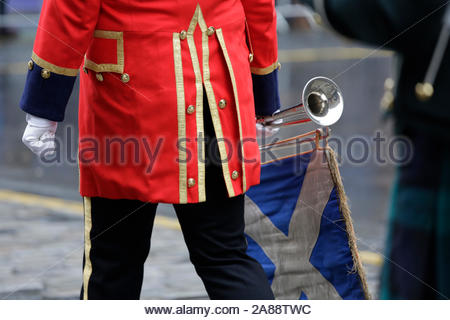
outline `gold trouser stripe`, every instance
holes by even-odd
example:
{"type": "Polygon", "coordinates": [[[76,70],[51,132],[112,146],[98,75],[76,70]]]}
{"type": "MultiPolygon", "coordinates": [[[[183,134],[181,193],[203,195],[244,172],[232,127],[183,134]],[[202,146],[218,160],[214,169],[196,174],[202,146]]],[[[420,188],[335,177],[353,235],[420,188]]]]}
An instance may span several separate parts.
{"type": "Polygon", "coordinates": [[[204,133],[203,110],[203,91],[202,78],[200,66],[194,39],[192,34],[188,33],[187,38],[189,48],[192,62],[195,75],[196,91],[196,118],[197,134],[197,138],[201,138],[197,145],[198,149],[198,184],[199,202],[203,202],[206,201],[205,178],[205,152],[204,133]]]}
{"type": "Polygon", "coordinates": [[[236,107],[236,111],[238,120],[239,132],[241,140],[242,167],[242,184],[243,192],[246,192],[247,188],[246,178],[245,163],[245,159],[244,146],[242,142],[244,138],[242,131],[242,125],[240,113],[239,99],[237,91],[237,87],[233,69],[229,55],[226,46],[222,31],[222,29],[217,29],[216,32],[220,45],[224,55],[230,76],[232,84],[234,96],[236,107]]]}
{"type": "Polygon", "coordinates": [[[260,75],[265,75],[269,74],[278,68],[279,64],[278,60],[271,65],[265,68],[259,68],[251,67],[251,71],[253,74],[260,75]]]}
{"type": "Polygon", "coordinates": [[[231,180],[227,154],[223,134],[222,127],[219,114],[215,96],[210,80],[209,57],[209,38],[206,32],[202,32],[202,37],[203,61],[203,74],[205,89],[207,96],[212,119],[214,127],[222,163],[222,168],[225,182],[229,196],[232,197],[235,195],[234,189],[231,180]]]}
{"type": "Polygon", "coordinates": [[[85,224],[84,228],[85,232],[84,236],[85,240],[85,263],[83,273],[83,300],[88,300],[88,286],[89,282],[92,272],[92,266],[90,258],[91,242],[90,233],[92,228],[91,207],[91,199],[87,197],[84,197],[84,224],[85,224]]]}
{"type": "Polygon", "coordinates": [[[179,33],[173,33],[173,42],[174,60],[176,84],[177,98],[177,109],[178,131],[179,147],[178,145],[179,155],[179,204],[187,203],[187,166],[186,159],[187,161],[186,148],[186,123],[185,98],[184,85],[182,61],[181,48],[179,33]]]}
{"type": "Polygon", "coordinates": [[[50,71],[50,72],[61,75],[70,76],[74,77],[78,75],[79,69],[65,68],[57,66],[41,58],[33,51],[32,54],[32,60],[39,66],[50,71]]]}

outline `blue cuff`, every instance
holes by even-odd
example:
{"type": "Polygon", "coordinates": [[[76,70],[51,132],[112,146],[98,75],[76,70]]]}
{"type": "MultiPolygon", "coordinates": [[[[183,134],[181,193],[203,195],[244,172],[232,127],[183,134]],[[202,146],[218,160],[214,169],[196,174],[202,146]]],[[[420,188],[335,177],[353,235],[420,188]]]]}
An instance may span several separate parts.
{"type": "Polygon", "coordinates": [[[20,102],[20,106],[22,110],[32,115],[53,121],[60,122],[64,120],[65,110],[75,83],[76,77],[61,75],[52,72],[49,79],[42,78],[41,73],[43,69],[35,63],[33,69],[28,72],[24,92],[20,102]]]}
{"type": "Polygon", "coordinates": [[[255,107],[255,111],[257,116],[266,116],[271,115],[281,107],[281,106],[278,88],[278,70],[274,70],[272,73],[265,75],[258,75],[252,74],[253,84],[253,88],[255,107]]]}

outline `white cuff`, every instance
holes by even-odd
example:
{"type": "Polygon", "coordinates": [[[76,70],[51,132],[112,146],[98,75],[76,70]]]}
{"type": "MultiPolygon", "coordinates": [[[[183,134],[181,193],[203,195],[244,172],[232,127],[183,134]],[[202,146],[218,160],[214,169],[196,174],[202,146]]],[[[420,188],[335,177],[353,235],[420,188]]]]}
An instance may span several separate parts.
{"type": "Polygon", "coordinates": [[[41,128],[45,128],[52,127],[56,125],[56,122],[46,119],[38,117],[32,115],[27,113],[26,116],[26,120],[28,124],[33,126],[41,128]]]}

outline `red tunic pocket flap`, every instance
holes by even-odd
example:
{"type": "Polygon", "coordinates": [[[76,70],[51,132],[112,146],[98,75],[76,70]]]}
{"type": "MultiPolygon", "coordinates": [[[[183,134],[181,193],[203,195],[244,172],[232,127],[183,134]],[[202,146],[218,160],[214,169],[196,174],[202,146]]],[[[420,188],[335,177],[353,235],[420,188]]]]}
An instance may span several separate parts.
{"type": "Polygon", "coordinates": [[[85,56],[85,68],[101,73],[102,72],[111,72],[123,74],[124,70],[124,55],[123,32],[96,30],[94,34],[93,40],[85,56]]]}

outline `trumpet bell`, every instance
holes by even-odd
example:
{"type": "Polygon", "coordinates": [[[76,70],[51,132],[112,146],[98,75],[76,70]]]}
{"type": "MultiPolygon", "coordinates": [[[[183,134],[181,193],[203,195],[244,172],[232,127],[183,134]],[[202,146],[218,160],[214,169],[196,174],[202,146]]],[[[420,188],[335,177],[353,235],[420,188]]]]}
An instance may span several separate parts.
{"type": "Polygon", "coordinates": [[[323,77],[316,77],[308,81],[303,91],[302,98],[305,111],[312,121],[322,126],[329,126],[337,122],[342,115],[344,107],[344,102],[342,93],[336,83],[330,79],[323,77]]]}

